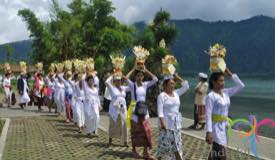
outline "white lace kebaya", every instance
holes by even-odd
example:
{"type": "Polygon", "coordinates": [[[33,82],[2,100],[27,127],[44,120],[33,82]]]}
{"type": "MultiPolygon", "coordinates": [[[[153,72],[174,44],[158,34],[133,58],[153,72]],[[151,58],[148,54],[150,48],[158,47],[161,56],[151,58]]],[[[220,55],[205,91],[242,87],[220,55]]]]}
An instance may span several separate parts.
{"type": "MultiPolygon", "coordinates": [[[[166,124],[166,128],[169,130],[177,130],[182,128],[181,122],[182,120],[182,116],[180,112],[179,113],[180,103],[180,96],[186,92],[189,88],[189,85],[187,81],[181,83],[181,88],[174,90],[173,95],[175,96],[169,96],[167,93],[163,92],[158,96],[157,104],[158,106],[158,117],[160,118],[164,118],[164,120],[166,124]]],[[[159,129],[160,127],[160,121],[159,123],[159,129]]]]}
{"type": "MultiPolygon", "coordinates": [[[[123,119],[126,119],[127,115],[127,110],[125,96],[126,98],[126,92],[131,91],[130,86],[121,86],[121,91],[116,87],[111,84],[112,76],[110,76],[106,81],[105,83],[108,88],[110,94],[112,99],[109,108],[109,114],[116,123],[119,113],[123,119]]],[[[128,84],[131,83],[130,80],[127,79],[127,82],[128,84]]]]}
{"type": "Polygon", "coordinates": [[[213,122],[212,117],[214,115],[218,115],[226,117],[228,116],[228,110],[230,106],[230,97],[232,96],[244,88],[245,85],[243,83],[236,74],[232,74],[232,80],[235,82],[236,86],[231,88],[226,88],[222,90],[222,96],[216,92],[212,91],[207,95],[206,100],[206,126],[207,132],[212,132],[213,141],[221,145],[225,146],[227,143],[227,132],[226,128],[227,124],[227,121],[219,122],[213,122]]]}
{"type": "MultiPolygon", "coordinates": [[[[154,85],[156,82],[157,84],[158,79],[159,78],[155,77],[150,81],[148,81],[142,82],[142,85],[140,86],[139,87],[135,81],[134,83],[130,81],[132,83],[128,84],[131,86],[131,99],[136,101],[136,102],[143,101],[145,102],[146,100],[146,95],[147,89],[154,85]],[[135,83],[136,89],[136,100],[135,100],[134,85],[135,83]]],[[[133,113],[132,118],[132,120],[136,122],[138,121],[138,117],[133,113]]],[[[147,111],[147,114],[145,118],[146,119],[150,118],[149,117],[149,113],[147,111]]],[[[133,111],[134,113],[135,108],[134,106],[132,113],[133,111]]]]}

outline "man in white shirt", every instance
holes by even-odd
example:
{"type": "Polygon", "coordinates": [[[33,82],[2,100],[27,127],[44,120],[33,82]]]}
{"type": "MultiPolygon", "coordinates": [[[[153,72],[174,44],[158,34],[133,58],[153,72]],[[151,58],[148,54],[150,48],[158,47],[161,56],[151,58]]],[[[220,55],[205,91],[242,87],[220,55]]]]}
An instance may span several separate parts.
{"type": "Polygon", "coordinates": [[[199,82],[197,85],[195,89],[195,96],[194,113],[194,124],[189,127],[191,129],[196,129],[198,128],[198,124],[200,124],[202,126],[198,129],[204,129],[205,123],[205,99],[208,91],[208,87],[207,78],[208,78],[207,74],[203,73],[200,73],[198,74],[199,78],[199,82]]]}
{"type": "MultiPolygon", "coordinates": [[[[111,96],[107,87],[105,87],[104,95],[103,106],[104,111],[107,112],[109,111],[109,107],[111,100],[111,96]]],[[[106,79],[112,74],[108,73],[107,73],[104,78],[105,79],[106,79]]]]}
{"type": "Polygon", "coordinates": [[[2,86],[5,92],[5,103],[7,103],[7,106],[10,107],[11,101],[11,93],[12,95],[11,86],[11,71],[10,71],[6,73],[4,78],[3,79],[2,86]]]}

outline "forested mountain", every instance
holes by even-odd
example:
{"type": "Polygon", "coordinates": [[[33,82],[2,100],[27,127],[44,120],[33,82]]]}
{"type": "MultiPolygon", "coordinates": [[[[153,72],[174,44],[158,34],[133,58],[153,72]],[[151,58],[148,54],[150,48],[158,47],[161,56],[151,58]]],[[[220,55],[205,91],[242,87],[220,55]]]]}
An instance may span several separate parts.
{"type": "MultiPolygon", "coordinates": [[[[237,22],[229,21],[208,22],[196,19],[176,20],[170,22],[175,23],[180,33],[179,35],[173,44],[172,49],[173,54],[176,56],[180,64],[181,70],[185,72],[196,72],[201,71],[208,72],[209,56],[203,52],[208,49],[210,45],[218,42],[224,44],[229,52],[226,57],[226,61],[233,71],[241,73],[275,73],[275,19],[263,16],[258,16],[237,22]]],[[[11,43],[11,47],[15,48],[15,52],[13,55],[14,60],[26,59],[31,51],[31,41],[23,41],[11,43]]],[[[5,53],[1,44],[0,49],[1,60],[5,60],[5,53]]],[[[145,25],[142,21],[141,23],[136,23],[137,30],[142,30],[145,25]]]]}
{"type": "MultiPolygon", "coordinates": [[[[196,19],[188,20],[177,20],[171,22],[175,23],[180,32],[180,36],[176,40],[172,48],[173,54],[175,54],[180,64],[183,71],[192,72],[203,71],[207,71],[207,67],[209,63],[209,56],[204,51],[208,49],[210,45],[212,45],[217,42],[225,45],[228,51],[226,58],[226,62],[231,66],[232,70],[243,73],[275,73],[275,19],[263,16],[257,16],[250,19],[237,22],[230,21],[208,22],[196,19]]],[[[145,24],[139,23],[137,28],[142,28],[145,24]]]]}
{"type": "MultiPolygon", "coordinates": [[[[23,40],[25,41],[21,41],[9,43],[8,44],[9,45],[14,49],[14,53],[12,55],[12,61],[17,62],[23,60],[29,60],[29,55],[31,51],[31,41],[29,40],[23,40]]],[[[0,45],[0,61],[2,62],[6,61],[7,56],[5,51],[4,46],[7,45],[7,44],[4,44],[0,45]]]]}

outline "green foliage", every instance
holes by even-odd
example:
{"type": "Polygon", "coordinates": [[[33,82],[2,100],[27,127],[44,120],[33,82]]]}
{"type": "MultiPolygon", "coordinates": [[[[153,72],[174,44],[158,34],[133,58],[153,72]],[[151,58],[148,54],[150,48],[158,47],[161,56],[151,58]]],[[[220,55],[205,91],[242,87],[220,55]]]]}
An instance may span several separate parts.
{"type": "Polygon", "coordinates": [[[176,28],[175,24],[169,24],[170,16],[170,15],[168,12],[164,11],[161,9],[160,11],[156,13],[153,23],[150,27],[151,29],[154,33],[156,41],[159,42],[163,39],[165,39],[166,43],[166,44],[170,45],[172,42],[176,37],[178,33],[178,32],[176,28]]]}
{"type": "Polygon", "coordinates": [[[161,24],[157,26],[154,29],[156,40],[158,42],[159,42],[163,39],[165,39],[167,45],[171,45],[173,41],[176,37],[178,34],[175,24],[170,25],[166,24],[161,24]]]}
{"type": "Polygon", "coordinates": [[[141,34],[139,33],[137,34],[138,38],[137,36],[138,41],[136,42],[137,44],[135,45],[140,45],[147,49],[149,49],[153,46],[154,46],[156,41],[155,38],[154,33],[148,28],[146,28],[141,34]]]}
{"type": "Polygon", "coordinates": [[[56,0],[52,0],[51,17],[51,21],[44,23],[39,21],[35,16],[33,12],[27,9],[20,10],[17,14],[23,18],[23,20],[27,23],[28,29],[31,33],[30,37],[33,39],[33,48],[32,57],[34,62],[41,61],[45,63],[56,61],[62,61],[66,59],[81,58],[92,57],[96,59],[100,56],[105,56],[105,60],[103,62],[101,57],[99,58],[100,62],[108,63],[109,54],[113,52],[120,52],[131,46],[133,42],[134,29],[120,23],[112,14],[115,8],[112,6],[112,2],[108,0],[94,0],[89,2],[82,0],[74,0],[68,5],[69,11],[61,9],[57,1],[56,0]]]}
{"type": "Polygon", "coordinates": [[[126,62],[124,68],[124,72],[127,73],[132,69],[135,64],[135,57],[133,56],[129,56],[126,58],[126,62]]]}
{"type": "MultiPolygon", "coordinates": [[[[207,50],[210,45],[218,42],[224,44],[228,50],[228,54],[226,57],[226,61],[233,71],[238,73],[259,74],[270,74],[274,75],[275,71],[275,56],[274,52],[275,48],[273,44],[275,40],[275,19],[263,16],[258,16],[250,19],[237,22],[224,21],[220,22],[207,22],[199,20],[185,20],[169,21],[170,24],[175,24],[181,34],[170,45],[172,52],[167,49],[163,51],[159,51],[157,47],[158,44],[154,34],[151,29],[153,26],[149,27],[143,23],[136,23],[135,25],[138,30],[133,37],[137,37],[134,42],[135,45],[141,45],[150,50],[151,54],[157,53],[161,57],[168,53],[173,53],[176,57],[179,63],[180,70],[176,71],[181,71],[185,74],[188,72],[208,72],[209,60],[209,56],[204,53],[204,50],[207,50]]],[[[76,56],[82,58],[92,54],[93,52],[85,51],[96,46],[91,43],[95,41],[97,34],[93,27],[88,27],[79,37],[82,43],[78,44],[76,56]]],[[[20,42],[11,43],[11,46],[16,49],[13,55],[13,60],[17,62],[18,61],[27,58],[26,53],[30,52],[32,48],[30,47],[31,41],[24,41],[20,42]]],[[[3,53],[0,58],[3,63],[6,59],[5,52],[2,45],[0,45],[0,53],[3,53]]],[[[106,63],[110,65],[110,59],[106,56],[106,63]]],[[[98,51],[98,55],[105,55],[110,53],[103,53],[98,51]]],[[[85,23],[86,26],[88,24],[93,25],[92,21],[90,21],[85,23]]],[[[150,68],[151,62],[147,61],[147,67],[150,68]]],[[[132,27],[127,27],[127,29],[132,29],[132,27]]],[[[153,55],[148,58],[151,59],[153,55]]],[[[132,51],[131,54],[133,56],[132,51]]]]}
{"type": "Polygon", "coordinates": [[[106,73],[111,71],[112,70],[112,66],[110,62],[109,64],[108,61],[109,57],[105,57],[104,55],[99,55],[95,60],[95,66],[99,75],[103,77],[106,73]]]}
{"type": "MultiPolygon", "coordinates": [[[[137,39],[136,43],[137,45],[141,45],[150,51],[150,55],[146,61],[146,65],[148,69],[154,73],[156,75],[161,75],[162,70],[162,66],[161,61],[164,56],[172,53],[169,49],[169,47],[175,39],[178,34],[178,30],[174,24],[169,23],[170,18],[170,14],[168,12],[164,11],[161,9],[160,11],[156,13],[153,23],[146,26],[144,30],[137,34],[140,34],[137,39]],[[162,48],[158,45],[162,39],[164,39],[166,43],[166,48],[162,48]]],[[[151,109],[151,113],[156,116],[156,98],[157,96],[160,92],[160,86],[154,86],[150,88],[149,93],[147,97],[151,109]]]]}
{"type": "Polygon", "coordinates": [[[142,32],[137,34],[139,34],[136,44],[141,45],[149,50],[151,55],[148,58],[146,63],[151,65],[147,67],[155,73],[155,74],[160,75],[161,73],[161,60],[164,56],[168,54],[172,54],[170,50],[169,51],[169,47],[176,38],[178,34],[178,30],[174,24],[169,23],[170,18],[170,14],[165,11],[161,10],[157,12],[154,19],[152,24],[148,24],[142,32]],[[164,39],[166,43],[166,48],[160,48],[159,46],[159,42],[163,39],[164,39]]]}
{"type": "Polygon", "coordinates": [[[170,14],[168,12],[164,11],[161,9],[160,11],[156,13],[154,20],[155,21],[153,21],[156,26],[161,25],[167,23],[170,19],[170,14]]]}
{"type": "Polygon", "coordinates": [[[53,38],[51,34],[47,31],[44,24],[37,19],[33,12],[28,9],[23,9],[18,12],[18,15],[22,17],[24,21],[28,22],[27,23],[27,27],[28,29],[31,33],[30,37],[33,41],[33,52],[32,57],[34,60],[35,61],[40,61],[47,62],[47,60],[51,60],[49,56],[52,50],[54,50],[53,38]]]}

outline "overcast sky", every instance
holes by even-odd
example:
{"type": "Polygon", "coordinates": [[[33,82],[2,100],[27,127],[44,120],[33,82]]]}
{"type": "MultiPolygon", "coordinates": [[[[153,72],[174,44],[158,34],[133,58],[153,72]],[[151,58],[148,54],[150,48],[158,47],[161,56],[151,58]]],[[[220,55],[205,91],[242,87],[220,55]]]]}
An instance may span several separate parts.
{"type": "MultiPolygon", "coordinates": [[[[161,8],[168,10],[171,14],[173,19],[199,18],[206,21],[229,20],[239,21],[240,20],[249,18],[256,15],[264,15],[272,17],[275,17],[275,0],[112,0],[115,8],[114,16],[118,18],[122,22],[128,24],[138,21],[150,21],[154,16],[155,12],[161,8]]],[[[21,40],[28,39],[29,33],[26,28],[26,24],[17,15],[18,9],[28,8],[32,10],[40,19],[44,21],[48,20],[50,5],[50,0],[0,0],[0,15],[1,19],[0,24],[0,44],[21,40]]],[[[60,5],[66,9],[66,6],[71,0],[59,0],[60,5]]]]}

